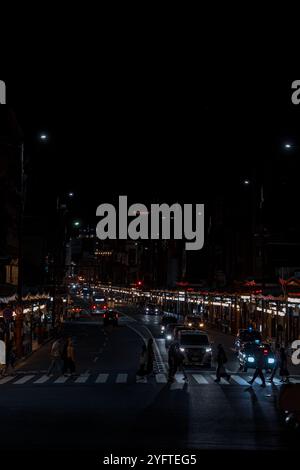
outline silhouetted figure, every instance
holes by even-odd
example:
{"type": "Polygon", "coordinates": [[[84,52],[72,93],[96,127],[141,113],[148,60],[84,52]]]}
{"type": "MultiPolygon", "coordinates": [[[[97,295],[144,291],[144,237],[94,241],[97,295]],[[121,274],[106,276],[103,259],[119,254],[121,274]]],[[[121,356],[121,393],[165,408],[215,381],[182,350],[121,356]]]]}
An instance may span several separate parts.
{"type": "Polygon", "coordinates": [[[222,376],[223,377],[227,379],[227,381],[229,381],[231,376],[228,374],[225,368],[225,365],[227,361],[226,353],[221,343],[218,346],[216,360],[217,364],[216,375],[215,383],[219,383],[222,376]]]}
{"type": "Polygon", "coordinates": [[[279,374],[281,377],[281,382],[288,383],[289,381],[289,373],[287,365],[287,355],[284,348],[280,348],[280,369],[279,374]]]}
{"type": "Polygon", "coordinates": [[[259,348],[256,354],[256,369],[254,373],[253,377],[249,383],[252,387],[253,382],[255,381],[257,377],[261,377],[260,378],[262,382],[261,387],[266,387],[265,378],[263,373],[264,363],[264,359],[263,350],[260,348],[259,348]]]}
{"type": "Polygon", "coordinates": [[[169,374],[168,381],[170,382],[174,382],[175,378],[175,376],[178,370],[182,371],[184,378],[185,381],[189,381],[184,367],[184,354],[180,351],[180,347],[178,342],[177,341],[173,341],[170,346],[168,352],[168,356],[169,374]]]}
{"type": "Polygon", "coordinates": [[[71,375],[75,373],[75,354],[74,345],[72,339],[73,338],[68,338],[67,341],[65,352],[64,370],[63,371],[65,375],[66,375],[69,371],[71,375]]]}
{"type": "Polygon", "coordinates": [[[147,364],[146,369],[147,375],[151,375],[154,374],[154,369],[153,371],[154,365],[154,353],[153,344],[153,340],[151,337],[148,341],[147,350],[147,364]]]}
{"type": "Polygon", "coordinates": [[[276,343],[275,348],[275,365],[273,369],[270,378],[267,380],[272,383],[273,383],[273,380],[278,369],[279,369],[281,361],[280,350],[280,344],[278,343],[276,343]]]}
{"type": "Polygon", "coordinates": [[[47,375],[51,375],[54,372],[58,374],[62,373],[61,372],[61,339],[59,338],[54,341],[51,348],[50,354],[51,358],[51,362],[48,370],[47,375]]]}
{"type": "Polygon", "coordinates": [[[147,352],[147,348],[145,344],[143,344],[142,349],[140,356],[139,364],[139,368],[136,374],[138,376],[136,377],[143,378],[147,373],[147,359],[148,355],[147,352]]]}

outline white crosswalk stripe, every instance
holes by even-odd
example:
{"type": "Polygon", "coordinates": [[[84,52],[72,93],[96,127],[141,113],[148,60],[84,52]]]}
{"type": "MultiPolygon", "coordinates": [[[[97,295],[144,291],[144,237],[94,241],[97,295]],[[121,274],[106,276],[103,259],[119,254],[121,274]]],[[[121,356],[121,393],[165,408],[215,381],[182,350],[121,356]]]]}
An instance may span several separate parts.
{"type": "Polygon", "coordinates": [[[79,376],[75,381],[75,383],[83,383],[87,382],[87,381],[90,376],[90,374],[83,374],[79,376]]]}
{"type": "Polygon", "coordinates": [[[99,373],[97,377],[95,383],[106,383],[109,376],[109,374],[107,373],[99,373]]]}
{"type": "Polygon", "coordinates": [[[10,381],[16,377],[13,376],[9,376],[2,378],[0,381],[0,385],[8,383],[10,381]]]}
{"type": "Polygon", "coordinates": [[[192,376],[198,384],[202,385],[206,385],[210,383],[209,382],[203,375],[197,374],[192,374],[192,376]]]}
{"type": "Polygon", "coordinates": [[[165,375],[166,374],[163,374],[159,373],[161,374],[156,374],[156,382],[159,383],[167,383],[167,379],[165,375]]]}
{"type": "Polygon", "coordinates": [[[68,376],[61,376],[57,378],[53,383],[58,384],[62,384],[66,382],[70,377],[68,376]]]}
{"type": "MultiPolygon", "coordinates": [[[[117,384],[140,383],[144,384],[153,383],[153,380],[146,377],[137,377],[136,380],[127,373],[99,373],[95,375],[85,372],[80,375],[73,380],[71,376],[49,376],[45,374],[30,374],[15,376],[7,376],[0,378],[0,385],[10,384],[15,385],[22,385],[32,381],[31,383],[36,385],[40,384],[63,384],[67,382],[77,384],[93,383],[98,384],[114,383],[117,384]]],[[[215,375],[207,373],[206,374],[188,373],[189,385],[214,385],[215,375]]],[[[252,379],[252,376],[232,374],[230,382],[221,377],[219,385],[230,385],[249,386],[248,380],[252,379]]],[[[157,384],[166,384],[168,381],[167,375],[163,373],[156,373],[154,380],[157,384]]],[[[180,384],[184,384],[184,374],[180,372],[176,374],[175,383],[180,384]]],[[[296,384],[300,383],[300,377],[292,377],[289,382],[296,384]]],[[[283,385],[278,378],[273,378],[273,385],[278,386],[283,385]]],[[[258,377],[253,385],[261,385],[261,381],[258,377]]],[[[272,384],[266,381],[266,385],[271,386],[272,384]]]]}
{"type": "Polygon", "coordinates": [[[42,384],[50,380],[50,377],[48,375],[44,375],[38,379],[32,383],[36,384],[42,384]]]}
{"type": "MultiPolygon", "coordinates": [[[[219,384],[224,385],[229,385],[230,383],[224,379],[222,378],[221,377],[219,384]]],[[[211,377],[214,381],[216,378],[216,376],[215,375],[211,375],[211,377]]]]}
{"type": "Polygon", "coordinates": [[[14,382],[12,383],[15,385],[21,385],[29,381],[36,376],[32,375],[26,375],[14,382]]]}
{"type": "Polygon", "coordinates": [[[126,383],[127,381],[128,374],[124,373],[120,373],[117,375],[116,382],[117,383],[126,383]]]}
{"type": "Polygon", "coordinates": [[[232,375],[231,378],[231,380],[235,382],[240,385],[245,386],[249,386],[248,382],[244,379],[241,377],[237,375],[232,375]]]}

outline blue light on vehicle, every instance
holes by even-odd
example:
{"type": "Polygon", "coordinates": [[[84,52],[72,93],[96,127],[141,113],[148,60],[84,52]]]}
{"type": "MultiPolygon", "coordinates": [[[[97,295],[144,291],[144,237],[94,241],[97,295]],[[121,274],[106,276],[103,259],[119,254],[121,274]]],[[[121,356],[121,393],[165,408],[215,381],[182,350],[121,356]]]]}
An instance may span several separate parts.
{"type": "Polygon", "coordinates": [[[254,357],[250,357],[250,355],[247,360],[248,360],[249,363],[254,363],[255,362],[255,358],[254,357]]]}
{"type": "Polygon", "coordinates": [[[269,358],[268,360],[268,364],[274,364],[275,363],[275,359],[273,358],[269,358]]]}
{"type": "Polygon", "coordinates": [[[249,327],[248,330],[250,332],[254,331],[253,330],[253,327],[249,327]]]}
{"type": "Polygon", "coordinates": [[[255,342],[256,344],[260,344],[260,340],[258,339],[256,339],[255,342]]]}

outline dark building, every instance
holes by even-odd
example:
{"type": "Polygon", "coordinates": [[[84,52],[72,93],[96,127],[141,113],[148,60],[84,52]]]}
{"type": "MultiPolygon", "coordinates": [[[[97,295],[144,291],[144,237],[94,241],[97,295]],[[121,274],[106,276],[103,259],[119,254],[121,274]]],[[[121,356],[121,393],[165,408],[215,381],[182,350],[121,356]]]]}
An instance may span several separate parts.
{"type": "Polygon", "coordinates": [[[22,134],[16,120],[14,115],[8,107],[5,105],[0,107],[0,159],[1,163],[0,168],[0,218],[1,222],[0,231],[0,284],[5,284],[17,286],[18,281],[19,237],[21,201],[21,144],[22,134]]]}

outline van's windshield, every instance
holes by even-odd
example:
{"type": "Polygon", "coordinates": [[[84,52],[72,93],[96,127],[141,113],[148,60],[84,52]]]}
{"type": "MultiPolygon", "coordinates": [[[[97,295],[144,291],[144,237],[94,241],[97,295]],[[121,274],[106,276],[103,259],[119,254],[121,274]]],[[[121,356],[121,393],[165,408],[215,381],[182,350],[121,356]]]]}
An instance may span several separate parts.
{"type": "Polygon", "coordinates": [[[208,337],[205,335],[188,334],[184,334],[182,335],[181,336],[181,341],[180,341],[182,345],[190,345],[195,346],[199,345],[199,346],[203,345],[204,346],[209,345],[208,337]]]}

